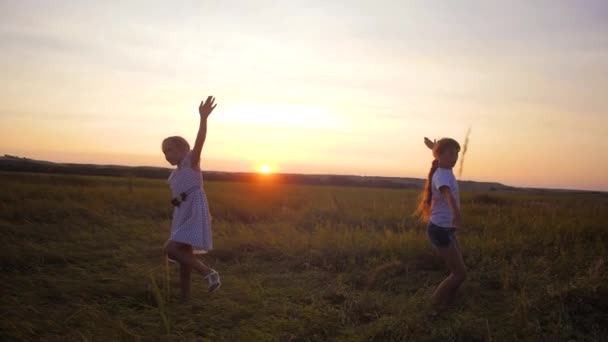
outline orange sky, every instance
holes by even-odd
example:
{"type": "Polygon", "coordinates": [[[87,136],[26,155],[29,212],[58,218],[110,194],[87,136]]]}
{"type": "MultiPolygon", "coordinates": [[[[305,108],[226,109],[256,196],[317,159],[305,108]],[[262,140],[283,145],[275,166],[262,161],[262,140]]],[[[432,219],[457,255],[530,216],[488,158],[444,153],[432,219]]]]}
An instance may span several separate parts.
{"type": "Polygon", "coordinates": [[[424,177],[432,159],[422,143],[422,136],[464,138],[467,128],[472,125],[471,143],[465,163],[464,179],[502,182],[510,185],[608,190],[604,170],[608,168],[608,105],[604,93],[608,86],[608,5],[600,1],[556,1],[495,3],[485,2],[459,7],[426,1],[398,2],[345,1],[328,4],[322,1],[281,3],[236,1],[171,4],[167,2],[128,3],[3,1],[0,5],[0,74],[0,152],[56,161],[166,166],[159,145],[164,136],[179,134],[193,142],[196,130],[198,102],[209,94],[217,96],[218,107],[210,118],[209,137],[203,153],[204,169],[250,172],[267,163],[277,172],[328,173],[424,177]]]}

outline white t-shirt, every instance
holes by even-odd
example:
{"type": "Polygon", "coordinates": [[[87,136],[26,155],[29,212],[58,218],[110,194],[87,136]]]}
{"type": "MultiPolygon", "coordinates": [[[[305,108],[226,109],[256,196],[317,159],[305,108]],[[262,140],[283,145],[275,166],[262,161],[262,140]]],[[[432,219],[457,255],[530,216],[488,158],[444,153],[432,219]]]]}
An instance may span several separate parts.
{"type": "Polygon", "coordinates": [[[431,223],[441,227],[450,228],[452,227],[452,212],[448,202],[444,195],[440,192],[439,188],[443,186],[449,187],[456,201],[457,207],[460,208],[459,190],[457,181],[453,173],[452,169],[438,168],[433,175],[431,184],[432,190],[431,215],[430,219],[431,223]]]}

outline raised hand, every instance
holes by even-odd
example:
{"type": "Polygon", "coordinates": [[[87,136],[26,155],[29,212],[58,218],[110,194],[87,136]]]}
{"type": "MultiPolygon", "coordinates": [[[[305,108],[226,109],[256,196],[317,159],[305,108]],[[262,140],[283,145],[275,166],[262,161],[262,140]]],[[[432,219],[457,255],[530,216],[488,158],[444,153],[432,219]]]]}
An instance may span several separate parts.
{"type": "Polygon", "coordinates": [[[424,138],[424,142],[427,147],[432,150],[433,149],[436,142],[436,140],[431,141],[429,138],[425,137],[424,138]]]}
{"type": "Polygon", "coordinates": [[[217,104],[214,103],[215,99],[213,96],[208,96],[206,100],[207,101],[202,101],[199,107],[199,113],[201,117],[201,119],[207,119],[216,106],[217,104]]]}
{"type": "Polygon", "coordinates": [[[216,106],[215,102],[214,104],[215,98],[212,96],[208,96],[206,100],[201,102],[200,107],[199,105],[200,123],[199,128],[194,146],[192,150],[192,167],[196,169],[200,169],[199,163],[202,150],[207,134],[207,119],[216,106]]]}

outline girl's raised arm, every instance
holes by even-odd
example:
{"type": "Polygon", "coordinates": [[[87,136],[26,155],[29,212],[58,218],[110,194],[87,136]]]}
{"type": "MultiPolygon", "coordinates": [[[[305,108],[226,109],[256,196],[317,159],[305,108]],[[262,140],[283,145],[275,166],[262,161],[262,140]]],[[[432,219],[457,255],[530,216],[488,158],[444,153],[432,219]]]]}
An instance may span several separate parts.
{"type": "Polygon", "coordinates": [[[192,167],[196,167],[200,161],[202,149],[206,138],[207,132],[207,120],[209,116],[216,106],[215,102],[214,104],[215,98],[212,96],[208,96],[206,101],[202,101],[199,107],[200,121],[199,128],[193,149],[192,150],[192,167]]]}

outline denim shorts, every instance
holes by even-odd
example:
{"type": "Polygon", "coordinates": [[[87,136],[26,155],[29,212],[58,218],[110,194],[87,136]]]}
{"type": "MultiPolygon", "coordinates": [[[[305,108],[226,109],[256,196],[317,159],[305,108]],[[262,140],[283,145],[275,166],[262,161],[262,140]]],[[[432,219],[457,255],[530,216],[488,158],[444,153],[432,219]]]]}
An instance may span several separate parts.
{"type": "Polygon", "coordinates": [[[447,228],[438,226],[430,222],[427,227],[427,235],[432,245],[438,248],[445,248],[449,247],[452,242],[456,241],[455,230],[457,229],[453,228],[447,228]]]}

